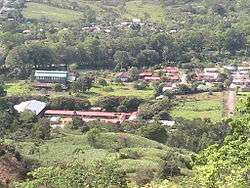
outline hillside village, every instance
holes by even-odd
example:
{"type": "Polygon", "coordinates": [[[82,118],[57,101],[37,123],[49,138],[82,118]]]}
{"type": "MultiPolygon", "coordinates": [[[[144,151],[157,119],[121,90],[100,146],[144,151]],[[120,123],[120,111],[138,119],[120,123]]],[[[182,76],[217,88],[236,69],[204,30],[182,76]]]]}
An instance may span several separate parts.
{"type": "MultiPolygon", "coordinates": [[[[246,92],[250,90],[250,81],[249,74],[250,66],[247,62],[243,62],[240,66],[230,65],[217,65],[213,68],[197,69],[193,71],[189,71],[171,66],[167,66],[162,69],[147,69],[140,71],[132,75],[127,71],[115,73],[111,80],[119,84],[130,85],[132,84],[140,90],[144,89],[149,85],[158,82],[162,83],[155,94],[155,100],[161,100],[168,97],[170,93],[180,95],[188,95],[196,93],[211,92],[220,92],[224,90],[240,91],[244,91],[246,92]]],[[[34,100],[29,101],[23,101],[15,106],[13,107],[19,112],[32,111],[36,113],[36,115],[43,117],[44,116],[49,118],[52,127],[63,126],[69,123],[73,117],[80,117],[84,122],[95,121],[101,121],[101,122],[118,124],[123,123],[126,121],[137,121],[141,119],[137,116],[141,113],[138,108],[136,111],[118,112],[109,112],[98,106],[93,106],[87,111],[81,111],[61,109],[52,109],[48,108],[46,103],[34,100]]],[[[77,82],[79,75],[78,71],[71,72],[66,70],[62,71],[56,70],[36,70],[33,76],[34,78],[31,85],[35,90],[45,92],[46,90],[51,91],[57,91],[57,93],[69,91],[73,82],[77,82]]],[[[170,119],[160,119],[161,122],[171,125],[175,122],[170,119]]],[[[110,81],[105,79],[101,81],[107,83],[110,81]]],[[[94,79],[90,82],[96,82],[94,79]]]]}
{"type": "Polygon", "coordinates": [[[249,132],[250,96],[250,1],[243,0],[98,0],[0,0],[0,187],[31,188],[157,188],[188,187],[220,188],[249,187],[250,164],[249,160],[250,146],[249,132]]]}

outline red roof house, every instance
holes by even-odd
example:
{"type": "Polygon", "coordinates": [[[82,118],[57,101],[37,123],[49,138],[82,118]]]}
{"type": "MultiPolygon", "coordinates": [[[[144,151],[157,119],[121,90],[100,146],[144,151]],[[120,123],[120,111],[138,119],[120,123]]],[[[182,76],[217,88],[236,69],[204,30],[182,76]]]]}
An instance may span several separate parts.
{"type": "Polygon", "coordinates": [[[90,121],[99,120],[104,122],[117,123],[121,123],[130,118],[130,117],[133,113],[112,112],[108,112],[86,111],[78,111],[60,110],[49,110],[45,111],[45,113],[46,116],[58,116],[68,118],[68,117],[72,118],[75,116],[81,117],[83,120],[84,121],[88,122],[90,121]]]}
{"type": "Polygon", "coordinates": [[[143,72],[139,74],[139,78],[142,79],[146,78],[144,77],[149,77],[153,76],[153,73],[151,72],[143,72]]]}
{"type": "Polygon", "coordinates": [[[178,68],[176,67],[166,67],[165,70],[167,73],[178,73],[178,68]]]}

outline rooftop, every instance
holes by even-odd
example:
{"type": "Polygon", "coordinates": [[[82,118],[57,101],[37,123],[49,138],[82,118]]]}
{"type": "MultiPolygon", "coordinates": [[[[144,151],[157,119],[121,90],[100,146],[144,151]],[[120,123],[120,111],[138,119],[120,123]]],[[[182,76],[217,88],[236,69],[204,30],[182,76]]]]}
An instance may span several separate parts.
{"type": "Polygon", "coordinates": [[[33,112],[37,115],[38,115],[44,110],[47,105],[46,103],[40,101],[34,100],[30,100],[32,101],[26,101],[14,106],[14,109],[18,111],[20,113],[25,111],[29,111],[33,112]]]}
{"type": "Polygon", "coordinates": [[[68,72],[66,71],[54,71],[40,70],[36,70],[35,73],[35,77],[56,77],[67,78],[68,74],[68,72]]]}

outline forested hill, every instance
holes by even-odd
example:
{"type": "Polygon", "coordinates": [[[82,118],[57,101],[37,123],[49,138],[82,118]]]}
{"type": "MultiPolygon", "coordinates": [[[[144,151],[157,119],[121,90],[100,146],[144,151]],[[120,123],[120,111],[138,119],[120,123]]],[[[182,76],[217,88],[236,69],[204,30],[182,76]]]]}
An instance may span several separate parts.
{"type": "Polygon", "coordinates": [[[250,2],[246,0],[202,1],[131,1],[112,3],[105,1],[58,1],[54,0],[46,1],[34,1],[26,2],[2,3],[2,22],[0,30],[0,63],[6,65],[3,70],[8,74],[18,78],[24,78],[30,75],[32,66],[43,68],[58,63],[72,64],[82,69],[128,69],[132,67],[147,67],[158,66],[162,64],[175,64],[184,68],[210,66],[217,62],[228,63],[235,63],[243,61],[249,58],[250,25],[249,14],[250,2]],[[19,70],[17,74],[10,74],[15,70],[19,70]]]}

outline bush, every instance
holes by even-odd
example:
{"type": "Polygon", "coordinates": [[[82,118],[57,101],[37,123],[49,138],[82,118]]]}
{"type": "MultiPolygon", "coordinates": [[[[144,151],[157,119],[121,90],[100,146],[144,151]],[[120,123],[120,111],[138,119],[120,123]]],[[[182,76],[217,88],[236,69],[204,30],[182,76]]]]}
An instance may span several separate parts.
{"type": "Polygon", "coordinates": [[[56,92],[60,92],[64,89],[62,89],[62,85],[57,83],[57,85],[56,83],[53,87],[53,90],[56,92]]]}
{"type": "Polygon", "coordinates": [[[103,91],[108,92],[114,92],[114,89],[111,87],[105,87],[104,86],[103,91]]]}
{"type": "Polygon", "coordinates": [[[59,97],[51,98],[49,102],[49,106],[51,109],[55,109],[76,110],[84,110],[89,109],[91,105],[89,101],[86,99],[79,98],[75,97],[65,97],[61,96],[59,97]]]}
{"type": "Polygon", "coordinates": [[[144,81],[140,81],[142,82],[136,82],[133,86],[134,88],[138,90],[142,90],[146,89],[147,85],[148,86],[146,82],[144,81]]]}
{"type": "Polygon", "coordinates": [[[132,159],[136,160],[141,158],[142,156],[136,151],[131,150],[127,150],[127,151],[124,152],[124,151],[120,153],[120,159],[132,159]]]}
{"type": "Polygon", "coordinates": [[[106,80],[104,79],[99,79],[98,82],[99,85],[103,86],[107,86],[108,84],[106,80]]]}
{"type": "Polygon", "coordinates": [[[157,141],[157,142],[164,143],[166,142],[168,137],[166,129],[162,125],[158,124],[151,124],[144,126],[139,129],[139,135],[140,135],[146,138],[157,141]]]}

